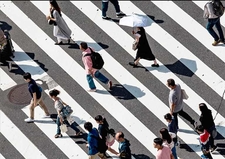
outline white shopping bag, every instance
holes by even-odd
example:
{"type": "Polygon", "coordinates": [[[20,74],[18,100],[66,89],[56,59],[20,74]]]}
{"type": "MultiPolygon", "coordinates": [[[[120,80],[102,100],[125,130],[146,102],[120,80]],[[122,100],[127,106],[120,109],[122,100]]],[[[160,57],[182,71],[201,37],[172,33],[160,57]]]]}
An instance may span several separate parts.
{"type": "Polygon", "coordinates": [[[68,130],[66,124],[62,124],[60,127],[60,129],[62,133],[66,133],[68,130]]]}

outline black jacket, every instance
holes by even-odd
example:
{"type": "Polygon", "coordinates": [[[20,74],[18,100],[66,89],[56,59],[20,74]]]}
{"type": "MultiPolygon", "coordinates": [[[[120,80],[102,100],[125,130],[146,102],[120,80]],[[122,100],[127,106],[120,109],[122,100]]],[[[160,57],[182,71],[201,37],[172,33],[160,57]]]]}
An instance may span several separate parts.
{"type": "Polygon", "coordinates": [[[213,126],[215,126],[215,124],[213,120],[213,116],[212,115],[211,110],[208,109],[201,112],[203,113],[200,115],[200,119],[198,120],[201,122],[201,126],[202,124],[205,130],[206,128],[206,130],[212,127],[213,126]]]}

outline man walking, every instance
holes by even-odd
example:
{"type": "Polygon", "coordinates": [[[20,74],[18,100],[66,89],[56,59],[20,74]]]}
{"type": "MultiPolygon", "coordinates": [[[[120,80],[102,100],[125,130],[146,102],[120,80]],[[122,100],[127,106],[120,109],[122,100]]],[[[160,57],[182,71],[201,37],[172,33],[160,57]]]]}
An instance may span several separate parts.
{"type": "Polygon", "coordinates": [[[30,107],[30,117],[24,120],[24,121],[28,123],[33,122],[34,122],[34,108],[39,104],[40,107],[44,110],[45,114],[44,118],[45,117],[50,117],[50,115],[47,108],[42,99],[41,94],[41,89],[31,77],[31,74],[28,72],[23,75],[24,80],[28,83],[28,89],[30,93],[32,98],[30,104],[29,109],[30,107]]]}
{"type": "Polygon", "coordinates": [[[107,147],[104,142],[103,144],[102,141],[104,141],[100,139],[98,131],[95,127],[94,129],[92,123],[88,122],[87,121],[84,125],[85,130],[89,131],[88,132],[87,139],[88,144],[85,146],[88,147],[89,151],[88,152],[89,158],[87,159],[94,159],[98,157],[100,157],[102,159],[106,159],[106,157],[104,153],[105,153],[108,147],[107,147]],[[100,141],[101,143],[99,143],[100,141]]]}
{"type": "Polygon", "coordinates": [[[116,16],[120,18],[124,16],[125,16],[125,14],[121,12],[118,0],[102,0],[102,19],[106,20],[110,20],[111,18],[106,16],[106,13],[108,9],[108,5],[109,1],[114,5],[116,12],[116,16]]]}
{"type": "Polygon", "coordinates": [[[90,56],[86,56],[84,55],[92,53],[93,49],[91,48],[88,47],[87,43],[83,42],[81,42],[80,47],[80,48],[83,52],[82,53],[83,56],[82,57],[83,64],[84,64],[87,76],[87,80],[89,85],[90,90],[87,91],[92,92],[96,92],[96,87],[93,80],[93,77],[95,77],[100,81],[103,83],[108,85],[108,89],[111,89],[112,85],[112,82],[106,77],[97,69],[93,68],[92,65],[93,65],[92,60],[90,56]],[[92,49],[92,51],[90,50],[92,49]]]}
{"type": "Polygon", "coordinates": [[[124,138],[124,136],[123,132],[117,132],[115,136],[115,138],[119,143],[119,153],[116,155],[118,156],[122,159],[131,159],[131,155],[130,144],[128,140],[124,138]]]}
{"type": "Polygon", "coordinates": [[[171,89],[169,95],[169,102],[170,110],[170,114],[173,115],[176,123],[177,129],[179,129],[178,124],[178,120],[177,116],[178,114],[187,120],[195,127],[197,123],[197,122],[190,117],[184,110],[183,112],[183,94],[181,90],[181,88],[179,84],[175,84],[175,81],[172,79],[168,79],[167,82],[167,86],[171,89]]]}
{"type": "Polygon", "coordinates": [[[214,39],[214,42],[211,44],[214,46],[218,45],[221,41],[221,43],[225,43],[224,39],[224,35],[221,27],[220,20],[220,16],[222,16],[224,9],[222,3],[221,4],[220,0],[213,0],[210,2],[206,3],[206,5],[204,7],[204,13],[203,17],[206,19],[208,19],[208,22],[206,27],[208,31],[214,39]],[[213,30],[213,26],[215,26],[218,31],[219,35],[218,37],[217,33],[213,30]]]}

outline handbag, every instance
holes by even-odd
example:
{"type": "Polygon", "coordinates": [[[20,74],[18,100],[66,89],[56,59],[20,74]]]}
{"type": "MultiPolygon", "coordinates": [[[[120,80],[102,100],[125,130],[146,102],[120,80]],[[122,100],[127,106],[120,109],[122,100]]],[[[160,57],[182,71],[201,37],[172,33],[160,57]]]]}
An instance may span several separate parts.
{"type": "Polygon", "coordinates": [[[138,46],[139,43],[135,40],[132,45],[132,48],[134,51],[137,50],[138,46]]]}
{"type": "Polygon", "coordinates": [[[114,144],[115,140],[115,139],[111,134],[107,134],[106,139],[106,145],[108,146],[112,146],[114,144]]]}
{"type": "Polygon", "coordinates": [[[66,133],[68,130],[66,124],[62,124],[61,126],[60,124],[60,129],[62,133],[66,133]]]}
{"type": "Polygon", "coordinates": [[[183,99],[187,100],[189,97],[184,89],[181,89],[182,95],[183,95],[183,99]]]}
{"type": "Polygon", "coordinates": [[[73,110],[72,109],[69,105],[67,105],[63,107],[60,114],[61,114],[62,118],[64,119],[68,117],[72,114],[73,110]]]}

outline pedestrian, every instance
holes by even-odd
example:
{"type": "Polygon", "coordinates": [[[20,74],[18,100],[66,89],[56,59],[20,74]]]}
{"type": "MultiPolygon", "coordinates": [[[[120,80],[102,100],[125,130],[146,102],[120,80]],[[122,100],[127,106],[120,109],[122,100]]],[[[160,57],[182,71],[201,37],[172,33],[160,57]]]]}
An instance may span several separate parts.
{"type": "Polygon", "coordinates": [[[221,41],[221,43],[225,43],[224,39],[224,35],[221,27],[220,20],[220,15],[215,12],[214,7],[216,4],[218,7],[218,9],[216,9],[220,12],[223,12],[224,9],[222,3],[221,4],[220,0],[213,0],[211,1],[206,3],[204,7],[204,12],[203,17],[208,20],[206,28],[210,34],[214,39],[214,42],[211,44],[214,46],[218,45],[221,41]],[[219,34],[219,37],[217,34],[213,29],[214,25],[215,26],[219,34]],[[221,11],[219,11],[220,9],[221,9],[221,11]]]}
{"type": "Polygon", "coordinates": [[[155,57],[152,52],[147,39],[146,36],[145,29],[142,27],[137,27],[135,32],[133,29],[132,33],[133,33],[135,37],[135,41],[138,43],[137,48],[136,59],[135,57],[134,62],[129,62],[129,66],[130,65],[134,67],[137,67],[138,63],[139,63],[140,59],[153,60],[154,62],[155,63],[150,66],[155,67],[159,67],[158,63],[157,62],[155,57]]]}
{"type": "MultiPolygon", "coordinates": [[[[114,154],[117,154],[117,152],[113,149],[111,147],[115,141],[114,137],[113,139],[109,139],[112,140],[108,142],[107,139],[109,136],[110,138],[109,133],[109,125],[106,119],[100,115],[97,115],[95,118],[95,119],[98,124],[98,130],[100,138],[102,138],[102,139],[108,148],[109,151],[114,154]]],[[[111,137],[113,137],[112,135],[111,137]]]]}
{"type": "Polygon", "coordinates": [[[53,30],[53,34],[56,38],[57,36],[57,43],[56,41],[55,45],[59,45],[63,44],[63,41],[61,40],[67,40],[68,45],[70,42],[71,37],[71,33],[72,33],[70,29],[62,17],[61,10],[56,0],[50,0],[50,15],[47,15],[46,17],[50,25],[54,25],[53,30]]]}
{"type": "Polygon", "coordinates": [[[172,154],[171,149],[168,147],[163,145],[163,139],[159,138],[155,138],[153,141],[154,148],[158,149],[157,150],[156,159],[174,159],[173,155],[172,154]]]}
{"type": "Polygon", "coordinates": [[[172,79],[168,79],[167,82],[167,86],[171,89],[169,95],[169,102],[170,110],[170,114],[173,115],[176,122],[177,129],[179,129],[178,124],[178,120],[177,116],[178,114],[190,122],[193,125],[194,129],[197,124],[197,122],[188,115],[183,109],[183,96],[182,92],[181,87],[179,84],[175,84],[175,81],[172,79]]]}
{"type": "Polygon", "coordinates": [[[174,118],[170,113],[166,113],[168,114],[164,115],[164,119],[168,122],[168,131],[172,133],[176,134],[176,135],[175,139],[174,137],[173,140],[175,144],[175,145],[179,146],[180,143],[179,142],[177,138],[177,134],[178,131],[176,123],[174,118]]]}
{"type": "Polygon", "coordinates": [[[103,152],[107,150],[107,148],[101,139],[100,139],[98,131],[95,127],[94,129],[92,123],[88,122],[87,121],[84,125],[85,130],[89,131],[88,132],[87,139],[88,144],[86,144],[86,147],[88,147],[89,151],[88,150],[89,159],[94,159],[98,157],[100,157],[102,159],[107,159],[103,152]]]}
{"type": "Polygon", "coordinates": [[[80,48],[83,52],[82,53],[82,60],[85,68],[86,74],[86,76],[90,90],[87,91],[92,92],[96,92],[97,90],[93,80],[93,77],[97,78],[97,79],[103,83],[108,85],[108,89],[110,90],[112,86],[112,81],[111,81],[100,72],[99,70],[92,67],[92,61],[90,56],[86,56],[84,55],[89,54],[93,51],[93,49],[88,47],[87,43],[85,42],[81,42],[80,44],[80,48]],[[92,51],[90,50],[91,49],[92,49],[92,51]]]}
{"type": "Polygon", "coordinates": [[[124,135],[123,132],[120,131],[116,133],[115,138],[119,143],[119,147],[118,150],[119,148],[119,153],[117,153],[117,157],[118,156],[122,159],[131,159],[131,155],[130,144],[129,139],[128,141],[125,137],[124,139],[124,135]]]}
{"type": "Polygon", "coordinates": [[[45,117],[50,117],[49,111],[48,110],[42,99],[42,91],[41,87],[37,85],[35,81],[31,78],[31,74],[28,72],[23,75],[24,80],[28,83],[28,89],[32,98],[30,104],[29,108],[30,110],[30,117],[24,120],[24,121],[28,123],[33,122],[34,122],[34,108],[39,104],[40,107],[44,110],[45,114],[44,118],[45,117]]]}
{"type": "Polygon", "coordinates": [[[211,152],[213,152],[217,147],[214,143],[214,133],[216,133],[215,123],[214,122],[211,110],[209,109],[208,108],[205,103],[201,103],[199,104],[199,108],[201,112],[201,114],[199,120],[204,129],[205,129],[210,133],[209,144],[211,148],[211,152]]]}
{"type": "Polygon", "coordinates": [[[196,128],[196,129],[200,136],[201,149],[203,153],[202,157],[201,155],[202,158],[213,159],[210,153],[209,148],[210,143],[209,142],[210,135],[207,131],[202,125],[198,125],[196,128]]]}
{"type": "Polygon", "coordinates": [[[10,72],[12,68],[12,63],[9,61],[11,61],[10,57],[14,58],[13,52],[15,52],[15,51],[12,44],[10,35],[8,31],[9,30],[4,30],[4,33],[0,27],[0,62],[4,63],[2,64],[4,65],[8,65],[8,68],[10,72]]]}
{"type": "Polygon", "coordinates": [[[66,125],[71,127],[76,132],[75,136],[79,136],[81,133],[81,131],[76,127],[76,123],[73,121],[71,122],[70,116],[65,119],[63,118],[62,113],[62,109],[64,108],[64,104],[66,106],[67,104],[62,101],[58,96],[60,93],[60,91],[55,89],[54,89],[49,92],[50,97],[54,100],[54,106],[57,112],[57,117],[56,121],[57,127],[57,132],[55,136],[55,138],[63,137],[62,136],[60,127],[62,124],[66,124],[66,125]]]}
{"type": "Polygon", "coordinates": [[[125,14],[121,12],[118,0],[106,0],[102,0],[102,19],[106,20],[110,20],[111,18],[106,15],[106,13],[108,9],[108,7],[109,1],[113,4],[116,11],[116,16],[119,18],[123,17],[124,15],[125,17],[125,14]]]}
{"type": "Polygon", "coordinates": [[[174,143],[173,140],[176,136],[176,134],[168,131],[168,129],[164,128],[163,127],[160,131],[161,138],[163,139],[163,145],[166,146],[167,146],[171,149],[174,159],[178,159],[176,151],[176,148],[174,143]]]}

